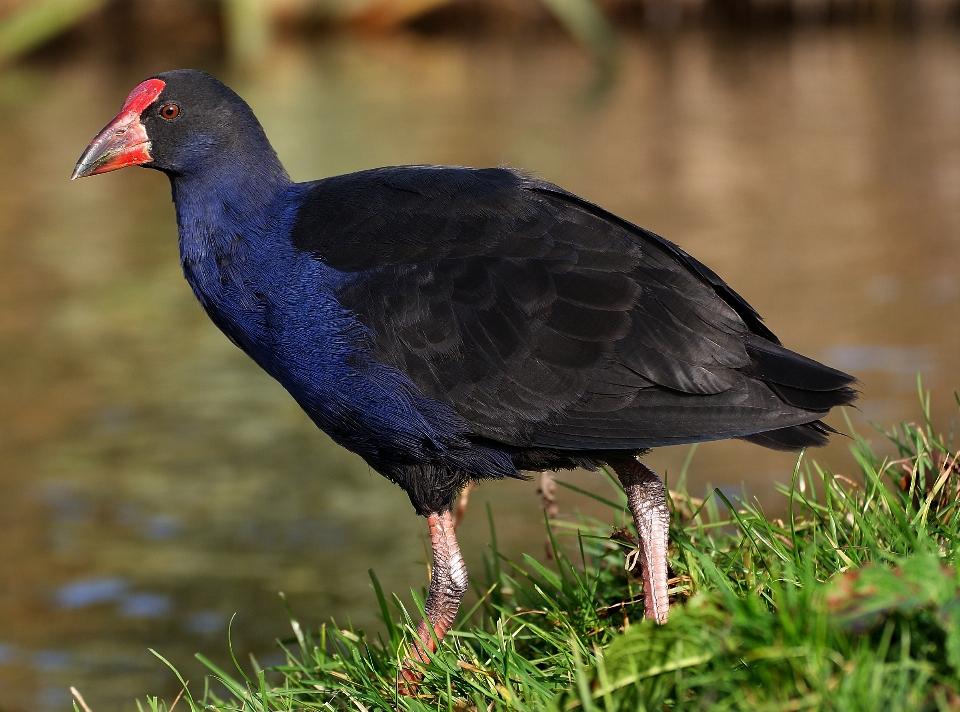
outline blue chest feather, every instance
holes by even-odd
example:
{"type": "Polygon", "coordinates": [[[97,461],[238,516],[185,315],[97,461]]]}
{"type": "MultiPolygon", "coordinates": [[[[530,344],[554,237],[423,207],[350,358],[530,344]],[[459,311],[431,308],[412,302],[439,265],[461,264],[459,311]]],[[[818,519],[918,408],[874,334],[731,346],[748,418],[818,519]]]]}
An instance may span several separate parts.
{"type": "Polygon", "coordinates": [[[468,425],[448,405],[423,397],[404,374],[377,361],[371,357],[371,334],[352,313],[342,308],[333,295],[347,276],[295,247],[289,238],[305,189],[297,184],[258,186],[243,180],[243,200],[237,200],[238,187],[225,180],[213,182],[220,190],[210,191],[211,180],[204,181],[203,189],[184,180],[174,182],[182,265],[186,278],[210,318],[223,332],[289,391],[316,424],[342,445],[360,454],[377,470],[406,487],[404,472],[415,466],[449,467],[480,477],[516,474],[508,456],[470,443],[468,425]]]}

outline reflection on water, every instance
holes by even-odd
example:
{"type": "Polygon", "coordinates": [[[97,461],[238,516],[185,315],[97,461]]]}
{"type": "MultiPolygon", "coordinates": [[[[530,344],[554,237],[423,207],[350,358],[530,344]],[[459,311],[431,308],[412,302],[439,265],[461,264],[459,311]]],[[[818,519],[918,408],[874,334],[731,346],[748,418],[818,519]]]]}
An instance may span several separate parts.
{"type": "MultiPolygon", "coordinates": [[[[274,639],[287,631],[279,590],[309,623],[332,617],[363,627],[377,624],[366,569],[373,566],[387,589],[401,591],[426,583],[422,526],[399,491],[318,433],[286,395],[209,324],[180,275],[167,181],[155,172],[130,170],[70,184],[67,179],[78,154],[138,81],[168,65],[108,67],[94,59],[53,69],[23,69],[0,75],[0,683],[0,710],[67,710],[67,685],[77,685],[95,710],[131,709],[134,696],[175,693],[171,675],[146,650],[155,647],[197,681],[196,650],[225,663],[227,626],[234,612],[233,647],[276,662],[274,639]]],[[[859,375],[864,396],[855,424],[916,417],[915,372],[922,370],[940,424],[952,416],[949,390],[960,385],[960,42],[954,33],[891,36],[827,30],[763,38],[684,35],[668,43],[628,41],[622,73],[605,95],[592,94],[589,62],[567,44],[476,46],[400,39],[377,43],[330,41],[314,47],[283,47],[255,77],[223,77],[250,101],[294,178],[303,179],[394,163],[508,164],[527,168],[672,239],[711,266],[757,306],[786,344],[859,375]]],[[[474,571],[487,538],[482,501],[491,501],[506,550],[541,552],[543,537],[534,484],[509,483],[481,487],[463,528],[463,549],[474,571]]],[[[793,457],[734,442],[700,447],[691,472],[693,487],[741,488],[775,508],[772,480],[787,478],[793,457]]],[[[653,468],[675,477],[686,450],[651,454],[653,468]]],[[[851,463],[840,441],[821,455],[842,471],[851,463]]],[[[568,492],[560,502],[565,511],[594,509],[568,492]]],[[[602,488],[600,477],[583,475],[578,482],[602,488]]]]}

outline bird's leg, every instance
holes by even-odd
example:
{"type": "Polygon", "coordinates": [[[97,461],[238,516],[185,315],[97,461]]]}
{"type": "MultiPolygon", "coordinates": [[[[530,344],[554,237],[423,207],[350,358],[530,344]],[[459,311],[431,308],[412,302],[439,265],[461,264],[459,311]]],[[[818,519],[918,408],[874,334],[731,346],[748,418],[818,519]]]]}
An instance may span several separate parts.
{"type": "Polygon", "coordinates": [[[461,493],[452,517],[452,522],[454,530],[458,529],[466,513],[470,493],[473,487],[473,482],[469,481],[464,487],[461,493]]]}
{"type": "MultiPolygon", "coordinates": [[[[545,513],[547,520],[555,519],[559,513],[559,507],[556,501],[556,481],[550,472],[545,471],[541,473],[540,485],[537,491],[541,498],[541,508],[545,513]]],[[[548,531],[544,541],[545,550],[545,558],[548,560],[553,560],[555,555],[552,534],[548,531]]]]}
{"type": "Polygon", "coordinates": [[[556,501],[556,493],[557,489],[555,477],[549,472],[545,471],[541,475],[540,485],[537,491],[541,498],[541,509],[545,512],[548,519],[555,519],[559,513],[559,507],[556,501]]]}
{"type": "Polygon", "coordinates": [[[634,459],[612,465],[627,495],[628,504],[636,526],[640,542],[639,556],[642,569],[644,592],[644,615],[662,624],[666,622],[669,615],[667,554],[670,516],[667,505],[664,485],[654,472],[634,459]]]}
{"type": "Polygon", "coordinates": [[[414,668],[414,662],[426,663],[430,654],[436,651],[436,641],[441,640],[452,624],[468,585],[467,570],[459,549],[450,512],[446,511],[441,513],[431,513],[428,518],[433,556],[433,563],[427,599],[425,605],[425,617],[418,626],[417,635],[400,673],[399,685],[401,693],[412,694],[416,689],[416,684],[422,677],[414,668]]]}

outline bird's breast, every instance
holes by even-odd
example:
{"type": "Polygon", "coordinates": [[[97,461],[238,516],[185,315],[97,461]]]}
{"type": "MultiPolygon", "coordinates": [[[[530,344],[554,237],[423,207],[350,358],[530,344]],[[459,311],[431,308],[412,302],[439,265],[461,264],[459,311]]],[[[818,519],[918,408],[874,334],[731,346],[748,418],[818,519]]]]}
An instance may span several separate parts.
{"type": "Polygon", "coordinates": [[[433,422],[440,404],[425,405],[423,397],[401,372],[373,359],[370,347],[370,333],[353,312],[343,307],[336,297],[334,286],[343,276],[307,254],[296,250],[280,237],[208,235],[202,240],[181,238],[181,258],[184,274],[200,303],[216,326],[269,374],[279,381],[319,427],[341,444],[366,458],[371,463],[429,460],[445,447],[439,444],[453,438],[459,442],[462,427],[452,410],[442,422],[433,422]]]}
{"type": "Polygon", "coordinates": [[[251,270],[250,261],[241,239],[233,239],[227,249],[214,247],[200,248],[181,242],[181,262],[184,275],[201,305],[214,323],[235,343],[248,353],[264,336],[267,302],[255,268],[251,270]]]}

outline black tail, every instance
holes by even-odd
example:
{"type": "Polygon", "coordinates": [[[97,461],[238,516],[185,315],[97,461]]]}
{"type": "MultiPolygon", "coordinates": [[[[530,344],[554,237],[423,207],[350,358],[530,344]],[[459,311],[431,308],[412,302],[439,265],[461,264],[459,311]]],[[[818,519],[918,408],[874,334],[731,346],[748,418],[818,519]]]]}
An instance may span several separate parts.
{"type": "Polygon", "coordinates": [[[753,435],[745,436],[740,439],[775,450],[788,451],[795,451],[809,447],[819,447],[827,444],[829,434],[838,434],[838,431],[819,420],[816,420],[805,424],[758,433],[753,435]]]}
{"type": "MultiPolygon", "coordinates": [[[[787,404],[808,411],[816,418],[826,414],[833,407],[853,404],[859,394],[852,386],[857,382],[854,377],[796,353],[758,336],[746,341],[747,351],[752,360],[751,366],[741,369],[743,373],[764,382],[787,404]]],[[[839,432],[814,418],[810,423],[743,436],[744,440],[777,450],[794,450],[825,445],[829,434],[839,432]]]]}

